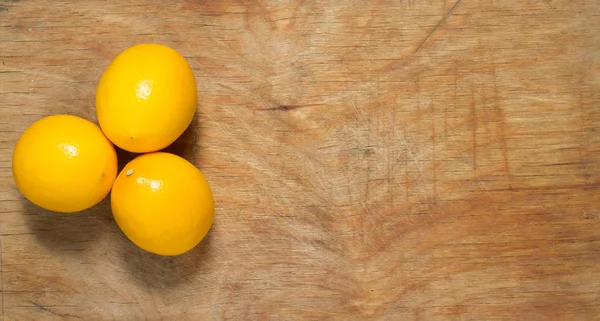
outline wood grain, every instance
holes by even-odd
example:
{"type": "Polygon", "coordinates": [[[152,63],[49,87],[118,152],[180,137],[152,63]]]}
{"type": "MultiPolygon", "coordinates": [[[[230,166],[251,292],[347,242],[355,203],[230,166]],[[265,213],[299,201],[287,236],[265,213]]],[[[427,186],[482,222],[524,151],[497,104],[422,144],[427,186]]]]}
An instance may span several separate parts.
{"type": "Polygon", "coordinates": [[[593,0],[505,0],[253,1],[100,1],[0,0],[0,175],[1,313],[6,320],[74,319],[281,320],[509,320],[596,320],[600,313],[600,33],[600,2],[593,0]],[[201,168],[213,186],[217,207],[214,229],[196,250],[176,258],[157,257],[140,251],[123,236],[111,217],[109,201],[85,212],[69,216],[46,212],[28,203],[16,189],[10,171],[12,149],[21,132],[36,119],[55,113],[69,113],[95,120],[94,93],[98,78],[114,56],[132,44],[157,42],[177,48],[190,62],[198,81],[199,109],[192,127],[170,150],[183,154],[201,168]]]}

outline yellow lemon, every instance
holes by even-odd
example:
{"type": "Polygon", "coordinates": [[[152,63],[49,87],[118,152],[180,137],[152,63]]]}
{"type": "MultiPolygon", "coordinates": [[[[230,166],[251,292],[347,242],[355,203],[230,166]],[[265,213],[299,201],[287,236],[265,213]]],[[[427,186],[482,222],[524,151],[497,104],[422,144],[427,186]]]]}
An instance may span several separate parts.
{"type": "Polygon", "coordinates": [[[160,150],[171,144],[183,133],[190,123],[195,113],[197,101],[196,83],[192,70],[184,57],[172,48],[156,44],[140,44],[132,47],[120,53],[104,72],[99,83],[96,94],[96,107],[99,124],[108,138],[119,147],[131,152],[142,153],[160,150]]]}
{"type": "Polygon", "coordinates": [[[144,250],[161,255],[178,255],[188,251],[197,245],[208,232],[212,224],[214,216],[214,201],[210,186],[199,170],[185,159],[170,153],[158,152],[141,155],[134,159],[125,166],[115,181],[111,195],[111,202],[114,218],[121,229],[130,240],[144,250]]]}
{"type": "Polygon", "coordinates": [[[97,125],[79,117],[68,115],[56,115],[47,117],[37,121],[27,128],[18,140],[13,154],[12,165],[13,176],[18,188],[27,199],[39,206],[49,210],[67,213],[80,211],[93,206],[106,197],[110,190],[117,174],[117,156],[113,145],[105,136],[97,125]]]}

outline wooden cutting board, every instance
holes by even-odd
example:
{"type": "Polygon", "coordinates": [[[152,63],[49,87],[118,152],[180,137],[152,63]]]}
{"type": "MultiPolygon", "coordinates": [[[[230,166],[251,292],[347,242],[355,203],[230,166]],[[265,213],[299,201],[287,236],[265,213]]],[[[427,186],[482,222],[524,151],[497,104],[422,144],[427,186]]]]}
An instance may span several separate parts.
{"type": "MultiPolygon", "coordinates": [[[[102,1],[0,0],[0,170],[1,314],[8,320],[75,319],[164,320],[493,320],[595,320],[600,314],[600,3],[596,0],[548,0],[248,1],[143,1],[102,1]],[[123,236],[112,218],[109,201],[77,215],[62,215],[44,211],[25,200],[16,189],[11,174],[11,156],[16,139],[27,126],[44,115],[71,113],[95,121],[94,99],[96,83],[111,60],[126,47],[151,41],[174,47],[188,59],[198,80],[199,109],[191,127],[170,150],[182,154],[200,168],[213,186],[217,206],[215,223],[207,238],[193,251],[179,257],[160,257],[143,252],[123,236]]],[[[123,163],[132,156],[121,153],[123,163]]]]}

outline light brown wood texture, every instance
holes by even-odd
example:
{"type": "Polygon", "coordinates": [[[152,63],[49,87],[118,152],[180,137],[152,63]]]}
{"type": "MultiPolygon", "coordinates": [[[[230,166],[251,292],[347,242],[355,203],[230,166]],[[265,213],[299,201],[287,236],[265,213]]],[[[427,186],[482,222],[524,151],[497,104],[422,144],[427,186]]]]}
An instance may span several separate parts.
{"type": "MultiPolygon", "coordinates": [[[[1,314],[8,320],[74,319],[97,320],[363,320],[596,320],[600,314],[600,3],[596,0],[551,0],[245,1],[40,1],[0,0],[0,170],[1,314]],[[213,187],[217,206],[215,223],[207,238],[195,250],[179,257],[160,257],[143,252],[123,236],[112,218],[108,199],[93,209],[74,215],[53,214],[28,203],[16,189],[11,172],[11,154],[21,131],[44,115],[71,113],[95,121],[94,90],[104,69],[119,52],[137,43],[164,43],[183,53],[198,79],[199,108],[192,126],[170,150],[184,155],[201,169],[213,187]]],[[[122,162],[132,157],[121,152],[122,162]]]]}

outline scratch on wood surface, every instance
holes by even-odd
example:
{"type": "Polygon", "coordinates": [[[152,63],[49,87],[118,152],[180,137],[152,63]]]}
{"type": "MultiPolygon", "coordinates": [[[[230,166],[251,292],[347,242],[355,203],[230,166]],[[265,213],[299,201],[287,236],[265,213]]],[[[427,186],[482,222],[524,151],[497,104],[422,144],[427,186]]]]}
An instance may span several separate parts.
{"type": "Polygon", "coordinates": [[[159,312],[160,310],[157,304],[155,295],[154,294],[153,289],[149,286],[147,286],[147,288],[149,292],[150,300],[153,306],[156,310],[156,312],[159,312]]]}
{"type": "Polygon", "coordinates": [[[388,120],[392,127],[395,137],[399,137],[401,142],[404,146],[406,154],[405,161],[405,174],[406,178],[405,185],[406,189],[407,201],[408,203],[408,193],[409,189],[408,178],[408,157],[413,162],[418,172],[418,179],[422,179],[425,184],[429,186],[429,181],[425,175],[423,169],[419,160],[415,154],[410,147],[406,138],[407,134],[406,130],[406,126],[402,126],[402,133],[398,133],[397,127],[399,127],[388,113],[388,120]]]}
{"type": "Polygon", "coordinates": [[[435,117],[435,111],[433,103],[430,103],[431,117],[432,139],[432,164],[433,180],[432,178],[433,184],[433,197],[435,202],[437,202],[437,186],[436,163],[436,133],[435,124],[436,126],[435,117]]]}
{"type": "Polygon", "coordinates": [[[508,185],[510,189],[512,186],[512,177],[509,164],[508,157],[508,148],[506,140],[506,130],[506,117],[500,105],[499,99],[500,99],[498,88],[496,71],[494,70],[492,73],[493,78],[494,102],[494,107],[498,114],[500,124],[500,135],[501,151],[504,168],[508,179],[508,185]]]}
{"type": "MultiPolygon", "coordinates": [[[[395,149],[390,147],[387,151],[387,168],[386,172],[387,186],[387,190],[389,201],[389,206],[393,209],[394,199],[394,194],[392,186],[394,178],[394,171],[393,167],[394,161],[394,153],[395,149]]],[[[386,141],[387,146],[393,146],[394,139],[393,135],[385,135],[386,141]]],[[[386,114],[393,120],[395,120],[394,114],[386,110],[386,114]]]]}
{"type": "Polygon", "coordinates": [[[483,181],[482,181],[480,177],[477,177],[477,179],[479,183],[485,191],[488,196],[488,197],[492,198],[492,197],[488,189],[483,181]]]}
{"type": "Polygon", "coordinates": [[[455,4],[453,6],[444,16],[438,23],[423,40],[419,45],[414,52],[415,55],[423,46],[429,39],[438,29],[452,14],[454,10],[458,7],[462,0],[457,0],[455,4]]]}
{"type": "MultiPolygon", "coordinates": [[[[405,171],[404,175],[405,195],[405,202],[409,204],[409,187],[408,180],[409,176],[408,171],[408,149],[404,148],[404,163],[405,171]]],[[[407,133],[406,131],[406,127],[404,126],[402,130],[403,130],[403,136],[405,137],[407,133]]]]}
{"type": "Polygon", "coordinates": [[[471,128],[472,136],[472,146],[473,170],[476,171],[477,169],[477,131],[477,121],[476,110],[475,99],[473,91],[471,91],[471,102],[472,124],[471,128]]]}
{"type": "Polygon", "coordinates": [[[367,216],[373,225],[374,227],[375,225],[375,221],[365,202],[361,202],[361,204],[363,207],[367,216]]]}
{"type": "Polygon", "coordinates": [[[32,304],[40,310],[45,311],[53,315],[65,318],[68,317],[76,318],[79,319],[83,319],[79,316],[71,314],[61,313],[56,312],[49,308],[36,302],[32,301],[30,301],[32,304]]]}
{"type": "Polygon", "coordinates": [[[306,104],[302,105],[280,105],[276,107],[270,108],[262,108],[258,110],[264,110],[283,111],[288,111],[297,109],[302,108],[308,107],[321,106],[320,104],[306,104]]]}

